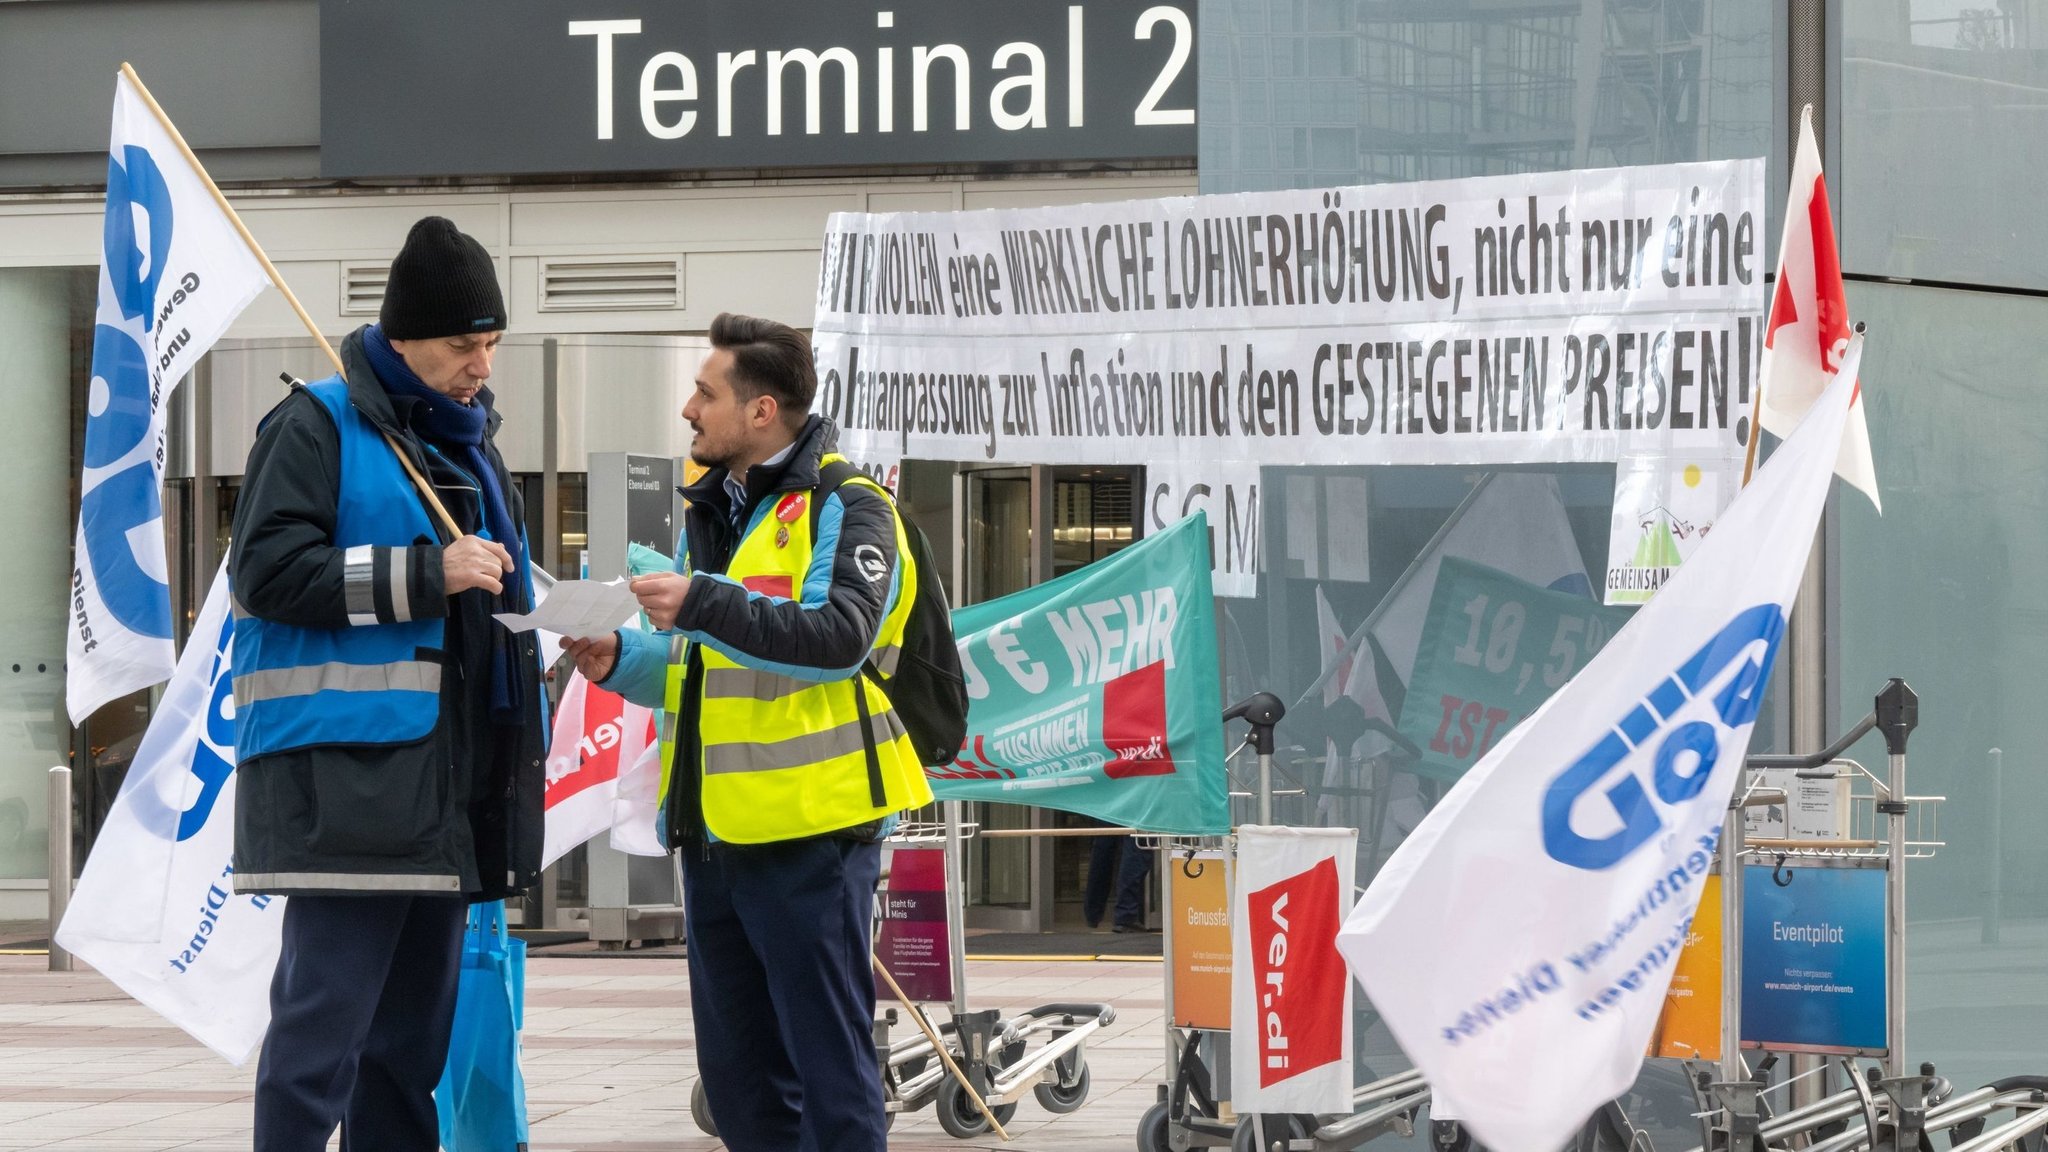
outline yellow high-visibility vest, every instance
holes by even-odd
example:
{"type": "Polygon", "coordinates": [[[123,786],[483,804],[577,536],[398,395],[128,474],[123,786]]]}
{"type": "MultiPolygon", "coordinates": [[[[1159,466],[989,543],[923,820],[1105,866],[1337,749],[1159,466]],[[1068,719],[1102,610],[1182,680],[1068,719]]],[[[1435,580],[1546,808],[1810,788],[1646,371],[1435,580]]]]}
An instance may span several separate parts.
{"type": "MultiPolygon", "coordinates": [[[[689,645],[679,637],[670,650],[660,741],[664,813],[672,784],[677,716],[697,716],[701,804],[705,828],[721,841],[746,844],[789,840],[854,827],[933,800],[916,752],[886,693],[865,674],[823,682],[744,666],[710,645],[698,645],[703,666],[701,692],[691,708],[683,701],[689,645]],[[856,692],[864,694],[878,762],[880,803],[871,776],[856,692]]],[[[737,547],[725,576],[756,590],[798,599],[814,553],[808,504],[815,492],[780,495],[737,547]]],[[[878,630],[870,658],[884,677],[893,677],[917,585],[915,565],[900,516],[895,518],[899,597],[878,630]]],[[[870,479],[855,476],[842,487],[863,486],[888,495],[870,479]]]]}

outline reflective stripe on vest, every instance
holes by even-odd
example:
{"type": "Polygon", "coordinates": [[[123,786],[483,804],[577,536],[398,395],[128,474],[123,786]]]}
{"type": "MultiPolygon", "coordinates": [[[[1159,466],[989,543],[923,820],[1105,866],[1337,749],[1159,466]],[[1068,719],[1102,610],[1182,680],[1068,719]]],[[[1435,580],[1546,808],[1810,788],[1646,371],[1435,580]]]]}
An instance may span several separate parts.
{"type": "Polygon", "coordinates": [[[439,539],[414,487],[380,432],[348,400],[346,384],[337,376],[307,387],[332,417],[339,434],[339,490],[331,545],[343,552],[343,595],[348,627],[303,628],[251,616],[235,596],[234,682],[236,747],[243,758],[326,744],[400,744],[426,738],[439,720],[444,619],[411,620],[403,552],[385,555],[380,577],[376,552],[439,539]],[[396,623],[376,623],[379,594],[389,601],[396,623]]]}
{"type": "MultiPolygon", "coordinates": [[[[760,843],[799,838],[863,824],[897,811],[931,802],[931,794],[916,753],[885,692],[862,673],[822,682],[742,665],[710,645],[700,645],[703,678],[695,709],[704,824],[714,837],[733,843],[760,843]],[[884,803],[875,806],[855,692],[864,693],[874,732],[884,803]]],[[[766,500],[728,566],[726,577],[751,587],[786,587],[799,599],[814,555],[810,518],[799,503],[778,514],[788,496],[766,500]]],[[[897,601],[881,622],[871,657],[886,675],[897,663],[916,585],[914,563],[899,519],[897,523],[897,601]]],[[[668,671],[666,700],[671,717],[683,711],[684,649],[677,647],[668,671]]],[[[674,741],[672,731],[663,731],[664,794],[668,791],[674,741]]],[[[861,477],[846,484],[876,488],[861,477]]]]}
{"type": "Polygon", "coordinates": [[[251,671],[235,675],[233,690],[237,708],[286,697],[306,696],[325,691],[348,692],[402,691],[439,693],[441,682],[441,665],[424,661],[400,661],[378,665],[363,665],[333,662],[323,664],[251,671]]]}
{"type": "MultiPolygon", "coordinates": [[[[707,743],[704,750],[704,772],[708,776],[725,773],[771,771],[861,754],[864,771],[865,747],[861,723],[857,720],[821,731],[809,732],[775,741],[744,740],[727,743],[707,743]]],[[[871,718],[879,744],[886,745],[900,737],[905,731],[892,710],[871,718]]]]}

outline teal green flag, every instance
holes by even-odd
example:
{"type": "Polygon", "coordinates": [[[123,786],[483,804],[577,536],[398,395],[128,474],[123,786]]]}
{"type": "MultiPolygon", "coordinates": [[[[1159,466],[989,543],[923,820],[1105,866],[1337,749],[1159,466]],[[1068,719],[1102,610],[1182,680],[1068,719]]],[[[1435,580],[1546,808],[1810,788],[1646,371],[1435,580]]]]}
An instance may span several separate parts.
{"type": "Polygon", "coordinates": [[[1032,589],[953,612],[970,698],[968,737],[955,764],[926,770],[940,799],[999,801],[1067,810],[1147,831],[1183,834],[1222,834],[1229,826],[1217,649],[1206,518],[1199,513],[1105,559],[1032,589]]]}
{"type": "Polygon", "coordinates": [[[1422,750],[1422,759],[1413,770],[1439,779],[1455,780],[1572,677],[1630,617],[1630,610],[1605,608],[1585,596],[1550,590],[1462,558],[1445,556],[1426,612],[1417,659],[1396,727],[1422,750]]]}

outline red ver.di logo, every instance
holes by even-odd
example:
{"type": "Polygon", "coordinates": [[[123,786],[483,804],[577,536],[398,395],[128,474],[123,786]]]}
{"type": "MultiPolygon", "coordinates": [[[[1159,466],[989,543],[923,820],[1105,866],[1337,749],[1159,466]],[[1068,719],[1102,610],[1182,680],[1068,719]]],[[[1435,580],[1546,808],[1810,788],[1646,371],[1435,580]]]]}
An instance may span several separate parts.
{"type": "Polygon", "coordinates": [[[1342,1058],[1343,998],[1348,974],[1334,943],[1340,922],[1335,860],[1325,858],[1304,872],[1248,895],[1261,1088],[1267,1087],[1342,1058]]]}
{"type": "Polygon", "coordinates": [[[1159,660],[1103,683],[1103,742],[1111,756],[1103,771],[1111,779],[1172,774],[1176,769],[1168,748],[1165,691],[1166,662],[1159,660]]]}

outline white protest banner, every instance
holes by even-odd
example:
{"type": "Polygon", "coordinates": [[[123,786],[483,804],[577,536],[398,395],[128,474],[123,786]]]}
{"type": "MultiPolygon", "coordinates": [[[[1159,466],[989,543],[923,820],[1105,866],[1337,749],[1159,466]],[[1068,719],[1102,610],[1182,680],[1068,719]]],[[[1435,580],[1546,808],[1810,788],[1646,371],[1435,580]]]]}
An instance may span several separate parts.
{"type": "Polygon", "coordinates": [[[255,1049],[269,1026],[269,985],[280,949],[284,897],[234,895],[232,867],[235,777],[231,658],[233,632],[224,563],[83,871],[55,941],[140,1001],[239,1067],[255,1049]]]}
{"type": "Polygon", "coordinates": [[[1612,461],[1624,451],[1662,449],[1736,455],[1736,422],[1746,419],[1762,337],[1762,161],[1749,160],[1317,190],[1160,199],[1040,209],[832,216],[824,243],[814,327],[820,382],[817,410],[840,422],[842,449],[854,458],[1154,465],[1173,460],[1251,465],[1612,461]]]}
{"type": "Polygon", "coordinates": [[[116,86],[97,307],[67,648],[67,706],[74,725],[115,698],[159,682],[172,673],[174,655],[161,496],[165,459],[164,410],[169,394],[267,282],[261,263],[214,199],[207,181],[123,74],[116,86]]]}
{"type": "Polygon", "coordinates": [[[1663,589],[1564,687],[1474,765],[1393,855],[1345,924],[1337,944],[1402,1048],[1485,1145],[1503,1152],[1556,1152],[1591,1112],[1634,1082],[1684,943],[1826,499],[1850,404],[1860,346],[1853,342],[1836,383],[1750,486],[1723,513],[1712,535],[1663,589]]]}
{"type": "Polygon", "coordinates": [[[1232,1106],[1240,1113],[1348,1113],[1352,1106],[1352,987],[1335,939],[1352,900],[1357,831],[1350,829],[1245,826],[1238,828],[1238,851],[1232,907],[1232,1106]]]}

